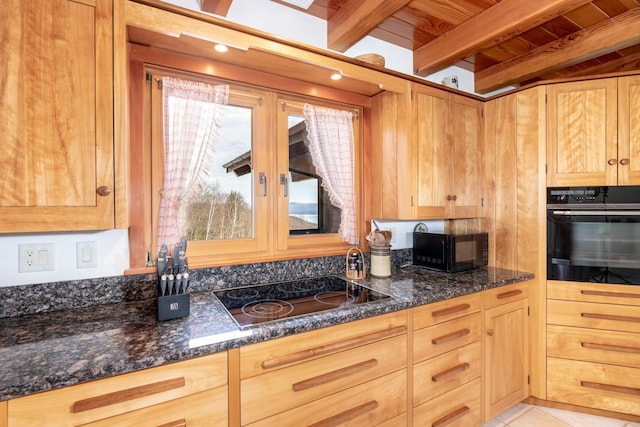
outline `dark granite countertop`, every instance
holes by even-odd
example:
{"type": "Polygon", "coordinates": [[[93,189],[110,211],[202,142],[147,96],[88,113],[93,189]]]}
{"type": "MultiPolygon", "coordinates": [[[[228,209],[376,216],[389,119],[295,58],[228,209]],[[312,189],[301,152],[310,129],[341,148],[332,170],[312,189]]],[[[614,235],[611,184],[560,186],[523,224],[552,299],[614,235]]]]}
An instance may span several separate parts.
{"type": "Polygon", "coordinates": [[[453,274],[435,272],[411,266],[395,270],[389,279],[365,279],[358,281],[374,289],[391,294],[393,298],[348,308],[342,308],[252,327],[240,330],[211,291],[191,293],[190,317],[163,322],[156,321],[155,299],[4,318],[0,320],[0,401],[87,381],[130,372],[171,362],[209,354],[249,344],[417,306],[531,279],[533,274],[493,268],[453,274]]]}

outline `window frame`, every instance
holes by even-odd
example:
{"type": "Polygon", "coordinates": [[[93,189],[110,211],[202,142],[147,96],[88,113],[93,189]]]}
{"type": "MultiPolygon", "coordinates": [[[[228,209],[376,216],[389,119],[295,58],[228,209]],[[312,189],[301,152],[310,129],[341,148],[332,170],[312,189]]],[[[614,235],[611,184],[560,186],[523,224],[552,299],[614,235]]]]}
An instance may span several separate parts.
{"type": "MultiPolygon", "coordinates": [[[[141,171],[155,170],[162,166],[162,161],[157,158],[151,159],[148,152],[152,145],[151,139],[152,129],[145,116],[149,103],[143,70],[150,69],[214,84],[229,84],[232,92],[239,90],[263,94],[262,103],[277,106],[277,98],[286,99],[289,104],[300,107],[306,102],[331,108],[350,109],[360,119],[354,121],[355,182],[357,195],[362,194],[363,130],[363,110],[369,106],[369,98],[347,92],[335,96],[335,91],[326,92],[331,99],[316,98],[305,93],[299,94],[288,92],[282,88],[302,86],[299,80],[289,85],[280,77],[271,88],[256,84],[265,80],[256,77],[251,70],[244,70],[246,83],[220,77],[233,75],[237,78],[237,67],[227,69],[225,64],[217,64],[213,71],[209,60],[197,60],[187,56],[192,62],[152,65],[133,58],[130,64],[130,77],[137,79],[137,83],[130,86],[131,130],[131,148],[132,158],[136,153],[141,157],[131,162],[131,168],[130,195],[141,199],[130,210],[130,246],[131,269],[139,271],[145,267],[151,268],[155,257],[155,239],[154,216],[156,199],[151,200],[153,189],[158,187],[159,178],[154,174],[141,171]],[[212,75],[214,71],[223,71],[216,78],[212,75]],[[140,171],[134,170],[137,165],[140,171]]],[[[282,223],[283,208],[279,206],[284,200],[282,196],[283,188],[278,181],[276,154],[267,148],[268,163],[265,167],[268,178],[268,193],[278,195],[265,212],[258,215],[267,224],[264,228],[260,227],[260,239],[256,242],[230,245],[228,241],[189,241],[188,254],[191,268],[199,268],[343,254],[352,246],[343,241],[337,233],[289,235],[288,220],[282,223]]],[[[277,108],[266,114],[273,124],[259,131],[267,133],[267,147],[277,147],[276,136],[277,108]]],[[[364,237],[364,201],[359,197],[356,207],[356,216],[361,243],[364,237]]],[[[323,93],[316,85],[302,84],[309,93],[323,93]]],[[[258,174],[254,174],[254,189],[258,188],[258,174]]]]}

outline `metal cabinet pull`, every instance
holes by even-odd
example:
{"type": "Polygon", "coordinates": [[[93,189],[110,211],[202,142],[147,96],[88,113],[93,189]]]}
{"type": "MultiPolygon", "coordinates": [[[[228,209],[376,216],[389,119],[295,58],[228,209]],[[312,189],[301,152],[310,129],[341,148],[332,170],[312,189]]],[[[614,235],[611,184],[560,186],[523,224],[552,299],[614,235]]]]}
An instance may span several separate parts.
{"type": "Polygon", "coordinates": [[[260,172],[259,175],[259,182],[263,187],[263,196],[267,197],[267,180],[266,176],[264,172],[260,172]]]}
{"type": "Polygon", "coordinates": [[[288,189],[289,185],[288,184],[288,178],[286,174],[282,173],[281,175],[280,173],[280,184],[284,186],[284,196],[285,198],[288,197],[288,189]]]}

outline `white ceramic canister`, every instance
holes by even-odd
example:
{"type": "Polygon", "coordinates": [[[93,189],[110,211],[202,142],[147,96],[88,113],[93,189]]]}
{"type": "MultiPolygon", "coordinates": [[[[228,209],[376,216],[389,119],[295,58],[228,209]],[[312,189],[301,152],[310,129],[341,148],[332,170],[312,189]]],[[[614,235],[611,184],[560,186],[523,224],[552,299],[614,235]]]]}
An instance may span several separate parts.
{"type": "Polygon", "coordinates": [[[373,277],[377,277],[382,278],[391,276],[391,254],[390,245],[379,246],[375,245],[370,245],[371,264],[370,269],[370,275],[373,277]]]}

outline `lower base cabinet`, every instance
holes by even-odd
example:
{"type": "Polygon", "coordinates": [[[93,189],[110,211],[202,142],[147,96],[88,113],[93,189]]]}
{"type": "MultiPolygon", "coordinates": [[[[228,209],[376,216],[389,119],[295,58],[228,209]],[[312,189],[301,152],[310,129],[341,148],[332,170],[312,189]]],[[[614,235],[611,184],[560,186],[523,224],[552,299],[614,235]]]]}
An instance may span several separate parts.
{"type": "Polygon", "coordinates": [[[241,425],[248,426],[300,425],[323,426],[342,425],[346,426],[377,425],[385,423],[407,412],[407,345],[406,310],[251,345],[240,348],[240,391],[241,425]]]}
{"type": "Polygon", "coordinates": [[[417,427],[421,426],[444,427],[464,427],[479,426],[482,424],[481,407],[481,380],[478,378],[474,380],[450,391],[414,408],[413,411],[413,426],[417,427]]]}
{"type": "Polygon", "coordinates": [[[134,425],[138,427],[176,426],[207,426],[228,424],[228,399],[227,352],[222,352],[211,355],[134,372],[14,399],[8,401],[8,427],[95,426],[134,425]]]}

